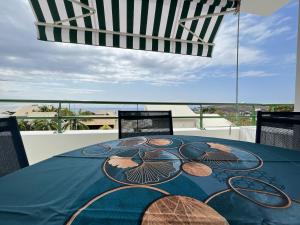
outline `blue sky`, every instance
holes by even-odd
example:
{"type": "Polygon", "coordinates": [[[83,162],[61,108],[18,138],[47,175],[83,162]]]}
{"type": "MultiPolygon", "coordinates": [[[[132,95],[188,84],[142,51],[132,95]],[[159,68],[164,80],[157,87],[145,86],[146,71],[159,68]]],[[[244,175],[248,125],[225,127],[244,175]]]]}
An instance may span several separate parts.
{"type": "MultiPolygon", "coordinates": [[[[216,45],[213,58],[207,58],[108,48],[68,44],[42,42],[37,40],[32,11],[27,1],[23,0],[10,0],[9,4],[5,1],[0,1],[0,27],[3,32],[0,33],[0,98],[62,99],[84,100],[157,101],[222,102],[235,102],[235,57],[237,16],[230,16],[226,17],[215,41],[216,45]]],[[[298,4],[298,0],[291,0],[289,4],[271,16],[265,17],[241,14],[240,76],[240,102],[283,103],[290,103],[294,101],[298,4]]]]}

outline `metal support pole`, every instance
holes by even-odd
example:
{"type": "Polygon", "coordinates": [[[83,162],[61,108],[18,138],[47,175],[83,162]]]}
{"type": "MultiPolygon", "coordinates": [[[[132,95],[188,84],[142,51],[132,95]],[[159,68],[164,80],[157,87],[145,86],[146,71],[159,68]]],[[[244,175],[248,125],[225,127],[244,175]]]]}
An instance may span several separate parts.
{"type": "Polygon", "coordinates": [[[256,114],[255,107],[256,106],[252,105],[252,114],[251,112],[252,116],[251,114],[252,122],[251,120],[253,126],[254,125],[256,124],[256,114]]]}
{"type": "Polygon", "coordinates": [[[201,104],[199,107],[200,121],[200,128],[202,131],[203,127],[203,109],[201,104]]]}
{"type": "Polygon", "coordinates": [[[57,122],[58,126],[57,129],[58,133],[62,133],[61,119],[60,115],[61,107],[61,102],[59,102],[59,104],[57,114],[57,122]]]}
{"type": "MultiPolygon", "coordinates": [[[[138,133],[139,132],[140,132],[139,128],[139,124],[138,117],[137,118],[137,129],[136,127],[138,133]]],[[[138,111],[138,107],[139,105],[137,103],[137,107],[136,111],[138,111]]]]}
{"type": "Polygon", "coordinates": [[[239,41],[240,31],[240,12],[238,12],[238,16],[237,33],[237,37],[236,58],[236,122],[238,126],[239,124],[239,45],[240,39],[239,41]]]}
{"type": "Polygon", "coordinates": [[[295,94],[295,98],[294,111],[296,112],[300,112],[300,4],[299,2],[298,19],[298,33],[297,50],[297,62],[296,77],[295,94]]]}

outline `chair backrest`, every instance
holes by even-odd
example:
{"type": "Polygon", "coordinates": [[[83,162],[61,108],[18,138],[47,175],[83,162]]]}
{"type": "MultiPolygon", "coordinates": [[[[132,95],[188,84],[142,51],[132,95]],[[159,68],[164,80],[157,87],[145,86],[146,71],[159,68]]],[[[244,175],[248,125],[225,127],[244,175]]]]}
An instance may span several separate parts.
{"type": "Polygon", "coordinates": [[[133,137],[137,136],[154,135],[173,135],[172,115],[170,111],[118,111],[119,125],[119,138],[133,137]]]}
{"type": "Polygon", "coordinates": [[[17,121],[15,117],[9,117],[7,118],[0,118],[0,177],[25,167],[29,165],[26,154],[18,127],[17,121]]]}
{"type": "Polygon", "coordinates": [[[256,142],[256,143],[263,144],[285,148],[291,149],[300,150],[300,112],[264,112],[258,111],[257,116],[256,142]]]}

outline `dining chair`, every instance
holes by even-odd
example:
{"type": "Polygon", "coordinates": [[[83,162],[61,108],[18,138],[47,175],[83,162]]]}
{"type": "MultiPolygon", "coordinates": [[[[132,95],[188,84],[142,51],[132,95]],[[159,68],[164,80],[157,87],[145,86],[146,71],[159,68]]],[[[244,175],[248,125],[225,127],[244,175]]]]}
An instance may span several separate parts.
{"type": "Polygon", "coordinates": [[[133,137],[137,136],[154,135],[173,135],[172,115],[171,111],[118,111],[119,138],[133,137]]]}
{"type": "Polygon", "coordinates": [[[257,116],[256,141],[256,143],[291,149],[300,150],[300,112],[264,112],[258,111],[257,116]]]}
{"type": "Polygon", "coordinates": [[[14,117],[6,117],[4,118],[0,118],[0,177],[8,174],[25,167],[29,165],[28,161],[22,140],[19,130],[16,118],[14,117]]]}

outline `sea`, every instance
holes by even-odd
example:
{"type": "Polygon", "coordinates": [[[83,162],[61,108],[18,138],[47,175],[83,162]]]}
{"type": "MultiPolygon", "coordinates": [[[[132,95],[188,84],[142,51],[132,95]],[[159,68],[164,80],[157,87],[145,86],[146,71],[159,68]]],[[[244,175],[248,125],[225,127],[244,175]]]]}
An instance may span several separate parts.
{"type": "MultiPolygon", "coordinates": [[[[79,105],[77,104],[63,104],[61,107],[70,109],[72,112],[77,113],[81,110],[82,111],[87,111],[96,112],[100,110],[114,111],[123,110],[144,110],[144,108],[141,104],[137,109],[137,106],[131,105],[119,105],[115,106],[111,105],[96,105],[98,106],[88,104],[84,105],[84,104],[79,105]]],[[[0,114],[7,112],[7,111],[14,112],[24,107],[33,106],[37,104],[27,104],[22,103],[14,104],[15,103],[10,104],[4,103],[6,104],[0,104],[0,114]]],[[[51,106],[51,104],[38,104],[40,106],[44,105],[51,106]]],[[[57,105],[53,104],[54,107],[57,107],[57,105]]]]}

